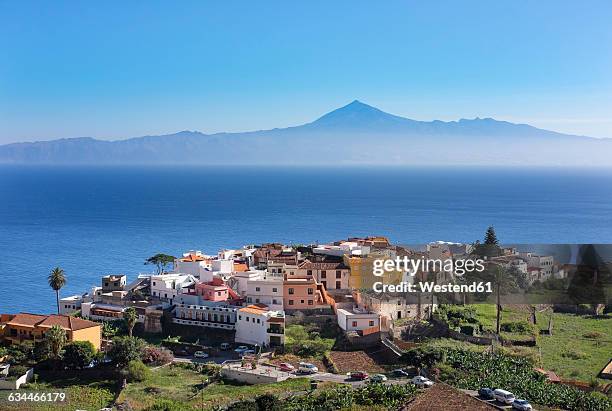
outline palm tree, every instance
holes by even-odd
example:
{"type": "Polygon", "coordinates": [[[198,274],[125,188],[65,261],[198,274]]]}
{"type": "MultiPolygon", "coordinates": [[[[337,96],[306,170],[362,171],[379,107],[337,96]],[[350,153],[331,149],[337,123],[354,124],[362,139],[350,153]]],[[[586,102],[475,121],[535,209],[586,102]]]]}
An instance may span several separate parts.
{"type": "Polygon", "coordinates": [[[128,329],[128,333],[131,338],[132,336],[132,332],[137,320],[137,313],[134,307],[129,307],[123,312],[123,317],[126,323],[128,329]]]}
{"type": "Polygon", "coordinates": [[[59,291],[66,283],[66,278],[64,270],[58,267],[53,269],[48,277],[48,281],[49,285],[56,293],[57,311],[59,315],[60,312],[59,295],[59,291]]]}
{"type": "Polygon", "coordinates": [[[58,359],[61,351],[66,342],[66,332],[58,325],[53,325],[45,334],[45,341],[54,359],[58,359]]]}

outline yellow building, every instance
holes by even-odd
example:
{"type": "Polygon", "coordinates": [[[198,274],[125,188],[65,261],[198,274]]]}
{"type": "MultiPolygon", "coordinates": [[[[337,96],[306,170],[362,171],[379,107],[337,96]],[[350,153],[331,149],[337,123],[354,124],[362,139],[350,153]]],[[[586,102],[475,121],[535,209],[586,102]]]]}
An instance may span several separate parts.
{"type": "Polygon", "coordinates": [[[15,315],[2,316],[3,325],[2,323],[0,338],[11,343],[20,343],[24,341],[30,341],[34,342],[43,340],[46,332],[55,325],[59,326],[66,332],[67,342],[80,341],[90,341],[98,351],[101,346],[101,340],[102,328],[101,324],[75,317],[64,315],[43,315],[24,313],[20,313],[15,315]]]}
{"type": "Polygon", "coordinates": [[[376,253],[374,254],[370,254],[364,257],[358,256],[344,256],[344,263],[350,267],[349,287],[353,289],[371,289],[375,282],[381,282],[384,284],[398,284],[402,281],[403,273],[400,271],[385,272],[382,276],[375,276],[373,273],[374,260],[381,259],[385,260],[391,258],[384,253],[376,253]]]}

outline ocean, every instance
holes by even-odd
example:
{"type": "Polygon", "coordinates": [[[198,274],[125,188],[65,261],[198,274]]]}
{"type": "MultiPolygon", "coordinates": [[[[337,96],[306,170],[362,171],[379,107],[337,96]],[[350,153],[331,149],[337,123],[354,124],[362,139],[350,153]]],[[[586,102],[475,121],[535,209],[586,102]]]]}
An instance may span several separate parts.
{"type": "Polygon", "coordinates": [[[501,242],[509,243],[612,243],[612,169],[484,168],[358,168],[148,167],[50,167],[0,166],[0,274],[3,280],[0,289],[0,313],[25,312],[49,313],[55,310],[55,294],[48,286],[46,278],[52,267],[59,266],[66,271],[68,282],[61,292],[62,296],[86,292],[92,285],[99,285],[101,276],[110,273],[126,273],[129,281],[140,272],[151,272],[144,262],[147,257],[159,252],[177,255],[192,248],[213,254],[219,249],[264,242],[305,243],[334,241],[352,236],[383,235],[400,244],[423,243],[439,240],[469,242],[482,238],[488,225],[494,225],[501,242]]]}

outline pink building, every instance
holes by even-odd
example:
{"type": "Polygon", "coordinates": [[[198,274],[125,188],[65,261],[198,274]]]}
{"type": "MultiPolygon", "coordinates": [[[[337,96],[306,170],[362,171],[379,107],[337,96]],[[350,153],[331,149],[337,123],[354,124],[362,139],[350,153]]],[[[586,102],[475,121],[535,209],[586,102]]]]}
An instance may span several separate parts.
{"type": "Polygon", "coordinates": [[[285,278],[283,286],[284,296],[283,294],[284,309],[289,310],[298,309],[302,310],[307,309],[321,308],[321,306],[327,304],[325,296],[325,292],[320,284],[317,283],[311,275],[307,277],[297,278],[285,278]]]}
{"type": "Polygon", "coordinates": [[[195,294],[203,297],[203,299],[216,302],[223,301],[227,301],[230,296],[229,288],[225,285],[221,279],[214,277],[212,282],[204,283],[199,283],[195,285],[195,294]]]}

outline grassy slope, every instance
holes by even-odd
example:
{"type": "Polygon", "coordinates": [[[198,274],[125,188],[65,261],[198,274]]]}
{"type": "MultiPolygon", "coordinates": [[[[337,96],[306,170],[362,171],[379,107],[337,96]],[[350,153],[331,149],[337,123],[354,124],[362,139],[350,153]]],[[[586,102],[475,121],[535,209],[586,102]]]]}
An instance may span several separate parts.
{"type": "Polygon", "coordinates": [[[271,393],[280,394],[297,391],[306,391],[309,387],[309,379],[292,379],[277,384],[245,385],[235,385],[228,383],[213,383],[204,388],[203,394],[199,389],[203,375],[194,371],[180,367],[169,366],[154,370],[150,379],[144,382],[136,383],[130,383],[120,396],[119,402],[128,401],[136,411],[152,404],[158,399],[164,398],[187,403],[194,407],[199,408],[203,402],[206,409],[216,405],[223,405],[243,398],[252,398],[265,393],[271,393]],[[155,388],[155,393],[151,393],[151,388],[155,388]]]}
{"type": "MultiPolygon", "coordinates": [[[[609,360],[612,352],[612,318],[604,319],[597,319],[569,314],[553,313],[553,336],[539,336],[538,343],[541,351],[544,368],[554,371],[561,376],[565,378],[582,380],[587,382],[594,378],[609,360]],[[599,333],[600,338],[588,338],[589,333],[599,333]]],[[[538,324],[542,329],[547,326],[549,313],[538,313],[538,324]]]]}

